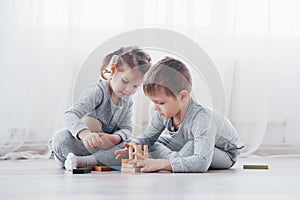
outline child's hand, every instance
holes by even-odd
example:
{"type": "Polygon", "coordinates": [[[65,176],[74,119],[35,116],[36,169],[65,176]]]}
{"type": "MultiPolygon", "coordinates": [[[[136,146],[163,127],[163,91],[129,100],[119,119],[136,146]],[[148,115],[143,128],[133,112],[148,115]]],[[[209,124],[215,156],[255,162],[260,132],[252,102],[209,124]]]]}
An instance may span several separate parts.
{"type": "Polygon", "coordinates": [[[120,143],[121,139],[122,138],[118,135],[114,135],[105,133],[94,133],[88,130],[84,130],[78,134],[78,136],[82,141],[85,147],[87,148],[91,148],[98,147],[102,149],[107,149],[111,147],[116,144],[120,143]]]}
{"type": "Polygon", "coordinates": [[[93,133],[88,130],[83,130],[85,131],[81,131],[78,135],[78,136],[82,141],[85,147],[88,148],[100,147],[100,146],[104,145],[104,142],[98,133],[93,133]]]}
{"type": "Polygon", "coordinates": [[[129,145],[134,145],[137,143],[124,143],[125,148],[123,149],[117,150],[113,153],[118,155],[116,157],[115,159],[118,159],[122,157],[128,157],[128,149],[129,145]]]}
{"type": "Polygon", "coordinates": [[[129,164],[136,164],[137,167],[143,167],[139,170],[142,172],[152,172],[161,170],[172,171],[172,169],[169,160],[165,159],[153,159],[147,158],[145,159],[143,155],[138,155],[138,154],[136,155],[138,159],[135,159],[129,162],[129,164]]]}
{"type": "Polygon", "coordinates": [[[107,149],[119,143],[120,143],[121,139],[122,138],[118,135],[114,134],[101,133],[98,133],[101,138],[103,142],[103,143],[100,144],[99,148],[103,149],[107,149]]]}

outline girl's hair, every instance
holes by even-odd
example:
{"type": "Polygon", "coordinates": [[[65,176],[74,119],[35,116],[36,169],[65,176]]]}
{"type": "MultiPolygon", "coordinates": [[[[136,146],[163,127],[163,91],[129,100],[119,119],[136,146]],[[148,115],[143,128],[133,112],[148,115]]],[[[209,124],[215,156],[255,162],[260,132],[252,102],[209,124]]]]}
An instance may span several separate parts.
{"type": "Polygon", "coordinates": [[[166,95],[176,98],[176,95],[180,93],[181,90],[186,90],[189,92],[191,91],[192,81],[190,73],[187,67],[180,61],[170,57],[167,57],[157,62],[147,73],[143,85],[143,89],[145,93],[152,96],[156,94],[160,89],[163,89],[166,95]]]}
{"type": "Polygon", "coordinates": [[[101,69],[101,76],[103,79],[107,79],[107,75],[111,74],[110,73],[110,69],[108,69],[110,61],[112,60],[113,56],[117,56],[116,70],[117,69],[125,62],[131,69],[138,67],[136,68],[143,74],[145,74],[151,66],[151,58],[148,53],[145,52],[141,49],[136,46],[130,46],[128,47],[122,47],[116,51],[107,55],[104,59],[102,63],[101,69]]]}

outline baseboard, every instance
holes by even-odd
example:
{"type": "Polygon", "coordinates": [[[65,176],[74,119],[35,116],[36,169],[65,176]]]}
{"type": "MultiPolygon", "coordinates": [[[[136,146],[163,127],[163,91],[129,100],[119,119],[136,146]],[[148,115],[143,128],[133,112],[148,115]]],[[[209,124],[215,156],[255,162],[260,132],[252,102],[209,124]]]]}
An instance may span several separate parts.
{"type": "Polygon", "coordinates": [[[258,150],[253,153],[253,154],[262,156],[279,155],[300,155],[300,144],[281,144],[279,145],[264,145],[260,147],[259,148],[258,150]]]}

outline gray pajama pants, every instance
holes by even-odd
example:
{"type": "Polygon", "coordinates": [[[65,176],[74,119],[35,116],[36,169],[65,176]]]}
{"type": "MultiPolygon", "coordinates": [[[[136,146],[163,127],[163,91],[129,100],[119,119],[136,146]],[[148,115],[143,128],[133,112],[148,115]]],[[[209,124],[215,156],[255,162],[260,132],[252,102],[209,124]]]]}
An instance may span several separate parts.
{"type": "Polygon", "coordinates": [[[75,138],[74,137],[69,131],[65,129],[61,129],[61,130],[55,132],[52,138],[49,142],[48,146],[52,151],[54,153],[55,159],[59,167],[63,168],[64,167],[64,163],[68,154],[72,153],[78,156],[83,156],[94,155],[97,160],[99,166],[100,165],[119,166],[121,165],[121,161],[120,159],[116,160],[115,157],[117,156],[113,153],[119,149],[124,148],[124,144],[122,143],[121,143],[110,148],[106,150],[100,149],[101,148],[96,148],[88,149],[84,146],[82,141],[75,138]]]}
{"type": "MultiPolygon", "coordinates": [[[[194,153],[194,142],[192,141],[188,141],[183,147],[180,151],[173,151],[169,148],[166,146],[169,144],[165,144],[162,142],[155,142],[155,143],[149,150],[149,154],[152,158],[163,159],[167,159],[179,157],[179,156],[184,157],[192,156],[194,153]]],[[[235,156],[231,156],[230,153],[223,151],[220,149],[216,147],[214,147],[212,160],[210,165],[210,169],[228,169],[234,165],[236,161],[235,160],[235,156]]]]}

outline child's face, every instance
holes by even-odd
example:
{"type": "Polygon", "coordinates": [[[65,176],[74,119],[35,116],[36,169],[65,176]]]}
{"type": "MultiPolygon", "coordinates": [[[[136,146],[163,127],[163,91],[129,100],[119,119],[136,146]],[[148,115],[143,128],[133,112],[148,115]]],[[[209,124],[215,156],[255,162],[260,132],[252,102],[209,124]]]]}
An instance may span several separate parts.
{"type": "Polygon", "coordinates": [[[133,69],[131,69],[128,65],[124,64],[123,65],[116,69],[113,74],[110,82],[111,88],[115,95],[121,98],[124,97],[133,95],[141,84],[142,84],[143,80],[143,75],[137,68],[133,69]]]}
{"type": "Polygon", "coordinates": [[[154,110],[158,111],[161,116],[167,119],[169,119],[172,117],[173,117],[179,113],[181,109],[179,100],[178,99],[171,96],[167,96],[163,88],[160,88],[159,91],[156,92],[155,95],[150,95],[152,96],[147,95],[151,100],[154,104],[154,110]]]}

